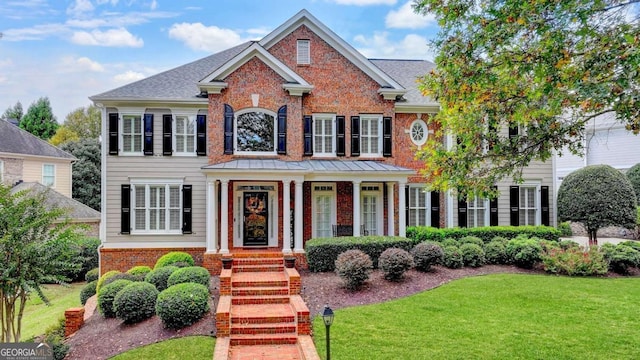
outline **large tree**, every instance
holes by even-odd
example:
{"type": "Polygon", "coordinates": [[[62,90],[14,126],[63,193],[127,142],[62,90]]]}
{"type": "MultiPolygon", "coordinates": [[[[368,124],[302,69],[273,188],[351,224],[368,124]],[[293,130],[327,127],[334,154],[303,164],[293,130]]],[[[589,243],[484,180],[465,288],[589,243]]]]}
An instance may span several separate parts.
{"type": "Polygon", "coordinates": [[[72,174],[72,197],[82,203],[96,210],[100,211],[101,177],[101,145],[98,139],[79,139],[81,140],[68,142],[61,144],[61,149],[70,153],[78,159],[73,165],[72,174]]]}
{"type": "Polygon", "coordinates": [[[76,109],[67,115],[63,126],[64,126],[78,134],[81,139],[98,139],[101,133],[101,113],[100,109],[93,105],[89,105],[88,107],[81,107],[76,109]]]}
{"type": "Polygon", "coordinates": [[[441,110],[434,119],[442,126],[417,155],[425,162],[424,175],[431,178],[433,187],[441,189],[456,189],[468,194],[474,193],[486,194],[497,181],[510,177],[520,181],[522,169],[535,160],[546,161],[557,151],[581,152],[585,123],[600,115],[610,113],[629,130],[637,134],[640,129],[640,26],[637,0],[583,0],[561,1],[538,0],[526,1],[422,0],[415,3],[416,12],[434,14],[441,30],[433,41],[436,68],[421,80],[421,91],[440,103],[441,110]]]}
{"type": "Polygon", "coordinates": [[[56,118],[53,114],[49,99],[46,97],[42,97],[30,105],[26,113],[20,121],[20,128],[21,128],[44,140],[50,139],[55,133],[59,125],[57,122],[56,118]]]}
{"type": "Polygon", "coordinates": [[[10,107],[6,109],[1,118],[6,120],[13,119],[20,121],[24,114],[23,108],[21,102],[19,101],[12,107],[10,107]]]}
{"type": "Polygon", "coordinates": [[[49,139],[49,143],[55,146],[59,146],[67,142],[72,141],[76,141],[80,139],[79,135],[64,124],[57,129],[55,134],[49,139]]]}

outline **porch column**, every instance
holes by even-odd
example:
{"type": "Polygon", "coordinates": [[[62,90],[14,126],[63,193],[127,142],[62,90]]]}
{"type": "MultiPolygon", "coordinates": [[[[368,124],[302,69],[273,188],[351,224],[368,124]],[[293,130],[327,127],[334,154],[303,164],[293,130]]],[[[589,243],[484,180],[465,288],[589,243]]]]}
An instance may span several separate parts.
{"type": "Polygon", "coordinates": [[[229,236],[228,225],[228,190],[229,180],[225,179],[226,180],[221,180],[221,202],[220,221],[221,225],[220,238],[220,253],[229,253],[228,236],[229,236]]]}
{"type": "Polygon", "coordinates": [[[360,193],[361,181],[353,181],[353,210],[352,208],[353,214],[353,236],[361,236],[360,231],[361,225],[360,221],[361,217],[360,215],[361,211],[360,198],[360,193]]]}
{"type": "Polygon", "coordinates": [[[286,178],[283,182],[283,195],[282,199],[283,205],[283,242],[282,253],[291,253],[291,226],[290,228],[291,220],[290,197],[290,180],[286,178]]]}
{"type": "Polygon", "coordinates": [[[295,188],[295,209],[294,240],[294,251],[304,253],[303,242],[303,180],[294,180],[295,188]]]}
{"type": "Polygon", "coordinates": [[[217,218],[216,213],[217,205],[215,186],[215,181],[210,179],[207,183],[206,202],[207,200],[206,211],[206,251],[209,253],[216,252],[218,248],[216,239],[217,231],[216,233],[217,218]]]}
{"type": "Polygon", "coordinates": [[[388,204],[388,236],[395,236],[395,209],[394,207],[395,203],[394,182],[386,182],[387,190],[388,198],[387,196],[388,204]]]}
{"type": "Polygon", "coordinates": [[[406,217],[405,212],[406,206],[405,191],[406,183],[402,182],[399,182],[398,185],[399,209],[398,215],[399,227],[399,231],[398,236],[402,237],[406,237],[406,217]]]}

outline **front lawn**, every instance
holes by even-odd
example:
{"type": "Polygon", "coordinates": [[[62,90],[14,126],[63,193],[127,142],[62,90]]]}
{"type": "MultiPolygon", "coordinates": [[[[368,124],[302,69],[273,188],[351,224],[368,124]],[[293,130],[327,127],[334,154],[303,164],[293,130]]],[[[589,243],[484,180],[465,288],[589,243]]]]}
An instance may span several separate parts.
{"type": "MultiPolygon", "coordinates": [[[[337,310],[331,332],[331,356],[337,359],[370,359],[373,353],[377,359],[624,359],[640,358],[640,349],[637,345],[640,338],[640,307],[636,305],[640,297],[640,278],[575,278],[538,275],[500,274],[460,279],[435,289],[405,298],[379,304],[337,310]]],[[[321,358],[325,357],[325,329],[321,319],[316,317],[314,321],[315,342],[321,358]]]]}
{"type": "Polygon", "coordinates": [[[136,360],[141,359],[174,360],[189,359],[195,360],[202,359],[210,360],[213,356],[215,344],[215,338],[207,336],[189,336],[180,338],[172,339],[130,350],[124,353],[115,356],[110,359],[115,360],[136,360]]]}
{"type": "Polygon", "coordinates": [[[39,297],[34,292],[27,301],[23,316],[21,341],[25,341],[33,337],[41,335],[50,327],[58,324],[58,320],[64,317],[64,312],[69,308],[81,306],[79,295],[85,283],[73,283],[68,286],[56,285],[43,285],[44,293],[50,302],[50,306],[45,305],[39,297]]]}

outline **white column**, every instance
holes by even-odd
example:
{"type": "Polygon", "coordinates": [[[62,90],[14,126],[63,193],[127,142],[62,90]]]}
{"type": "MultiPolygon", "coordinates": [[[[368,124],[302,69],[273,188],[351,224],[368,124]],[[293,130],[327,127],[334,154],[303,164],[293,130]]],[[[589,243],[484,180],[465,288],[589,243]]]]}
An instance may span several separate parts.
{"type": "Polygon", "coordinates": [[[283,242],[282,253],[292,253],[290,240],[291,238],[291,226],[290,228],[291,220],[290,197],[290,180],[286,178],[283,182],[283,195],[282,199],[283,205],[283,242]]]}
{"type": "Polygon", "coordinates": [[[387,182],[388,206],[388,236],[395,236],[395,203],[394,182],[387,182]]]}
{"type": "Polygon", "coordinates": [[[220,224],[221,228],[220,235],[220,253],[229,253],[229,235],[228,226],[229,222],[228,215],[228,189],[229,181],[225,179],[226,180],[221,180],[221,197],[220,224]]]}
{"type": "Polygon", "coordinates": [[[399,229],[398,236],[402,237],[406,237],[406,221],[405,210],[406,206],[405,191],[406,183],[400,181],[398,184],[399,208],[399,218],[398,216],[399,224],[399,229]]]}
{"type": "Polygon", "coordinates": [[[361,225],[360,221],[361,217],[360,213],[361,213],[360,197],[361,183],[360,181],[353,181],[353,236],[361,236],[360,231],[361,225]]]}
{"type": "Polygon", "coordinates": [[[216,234],[216,226],[217,218],[215,215],[216,202],[215,195],[215,181],[209,180],[206,184],[206,252],[210,253],[217,251],[216,234]]]}
{"type": "Polygon", "coordinates": [[[295,213],[294,236],[294,252],[304,252],[303,243],[303,180],[294,180],[295,186],[295,205],[294,209],[295,213]]]}

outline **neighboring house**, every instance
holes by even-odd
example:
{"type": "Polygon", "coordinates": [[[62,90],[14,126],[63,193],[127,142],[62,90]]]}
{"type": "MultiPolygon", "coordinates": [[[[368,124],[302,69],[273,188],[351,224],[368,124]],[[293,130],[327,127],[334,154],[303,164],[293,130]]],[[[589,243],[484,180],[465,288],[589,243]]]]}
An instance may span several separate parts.
{"type": "Polygon", "coordinates": [[[497,184],[504,195],[495,203],[486,201],[459,202],[446,194],[425,192],[426,181],[417,173],[422,164],[413,155],[438,125],[429,120],[440,106],[419,92],[415,79],[429,72],[435,65],[429,61],[367,59],[304,9],[259,41],[250,42],[90,98],[103,112],[103,139],[107,140],[102,153],[102,176],[101,270],[125,269],[138,264],[152,265],[158,257],[168,250],[185,250],[213,272],[219,271],[221,255],[258,248],[293,253],[304,262],[304,243],[311,238],[341,235],[406,235],[406,226],[466,226],[550,223],[554,217],[552,164],[535,164],[525,171],[526,182],[515,187],[511,183],[497,184]]]}
{"type": "Polygon", "coordinates": [[[84,205],[72,199],[72,162],[77,160],[74,156],[58,148],[5,120],[0,120],[0,182],[14,187],[13,191],[32,189],[39,191],[46,187],[52,190],[48,196],[48,203],[56,203],[70,211],[68,215],[74,222],[85,223],[90,226],[89,235],[97,236],[99,231],[100,213],[96,211],[88,211],[84,205]]]}

